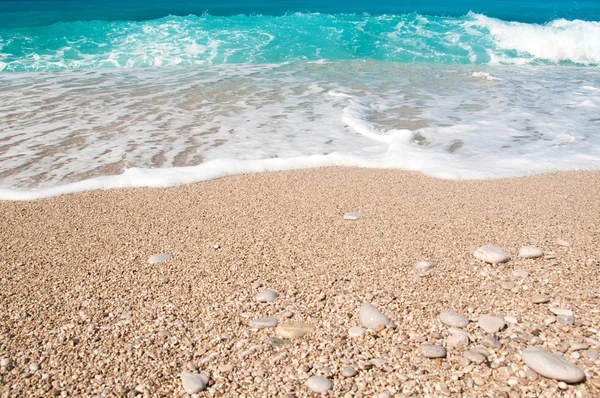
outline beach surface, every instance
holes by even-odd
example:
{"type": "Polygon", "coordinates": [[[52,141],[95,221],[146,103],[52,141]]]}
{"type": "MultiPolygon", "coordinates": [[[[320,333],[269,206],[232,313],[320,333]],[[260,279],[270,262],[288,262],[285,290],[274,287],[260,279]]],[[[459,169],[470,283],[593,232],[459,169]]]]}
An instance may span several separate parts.
{"type": "Polygon", "coordinates": [[[568,172],[498,180],[448,181],[405,170],[330,168],[243,175],[165,189],[124,189],[93,191],[28,202],[0,201],[0,397],[48,396],[186,396],[180,375],[184,371],[204,374],[209,380],[200,396],[309,396],[313,389],[329,387],[328,396],[386,397],[393,396],[598,396],[600,392],[600,289],[600,171],[568,172]],[[543,377],[523,363],[522,352],[532,346],[560,355],[585,373],[585,381],[574,383],[543,377]],[[390,319],[386,328],[360,330],[359,309],[369,302],[390,319]],[[486,244],[498,245],[512,257],[507,263],[489,265],[474,257],[474,250],[486,244]],[[442,310],[453,310],[470,320],[463,333],[439,321],[442,310]],[[284,338],[291,327],[289,321],[312,325],[314,330],[299,338],[284,338]],[[517,256],[522,245],[543,249],[543,257],[528,259],[517,256]],[[480,320],[489,314],[503,320],[500,330],[491,332],[480,320]],[[273,302],[260,303],[254,297],[267,288],[280,294],[273,302]],[[160,252],[173,257],[150,265],[149,258],[160,252]],[[357,220],[343,219],[347,212],[367,213],[357,220]],[[422,345],[444,346],[446,357],[432,358],[440,349],[422,345]],[[262,317],[275,317],[280,331],[270,326],[273,320],[252,321],[262,317]],[[332,386],[317,378],[306,384],[310,376],[324,376],[332,386]],[[430,261],[434,266],[415,267],[421,261],[430,261]]]}

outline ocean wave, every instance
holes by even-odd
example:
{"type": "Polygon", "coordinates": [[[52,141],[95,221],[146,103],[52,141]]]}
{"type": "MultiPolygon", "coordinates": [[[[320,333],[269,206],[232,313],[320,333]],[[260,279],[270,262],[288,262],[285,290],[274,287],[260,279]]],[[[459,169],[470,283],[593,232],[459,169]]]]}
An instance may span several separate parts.
{"type": "Polygon", "coordinates": [[[89,68],[120,68],[233,63],[274,63],[290,61],[369,59],[402,62],[417,62],[447,64],[572,64],[595,67],[600,64],[600,23],[559,19],[543,25],[509,22],[473,13],[460,17],[444,17],[415,14],[377,16],[349,14],[294,13],[281,16],[243,15],[223,17],[209,15],[180,17],[171,16],[151,21],[89,21],[58,23],[50,26],[0,29],[0,70],[7,72],[38,71],[89,68]]]}

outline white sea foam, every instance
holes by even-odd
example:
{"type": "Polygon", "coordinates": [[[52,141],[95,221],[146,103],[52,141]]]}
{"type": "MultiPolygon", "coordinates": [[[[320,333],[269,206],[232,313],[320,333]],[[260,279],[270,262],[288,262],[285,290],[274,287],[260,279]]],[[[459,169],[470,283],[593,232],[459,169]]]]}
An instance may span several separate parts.
{"type": "Polygon", "coordinates": [[[371,61],[338,61],[322,63],[308,62],[254,65],[218,65],[194,69],[102,70],[0,75],[0,185],[0,199],[25,200],[95,189],[175,185],[243,173],[339,165],[419,170],[434,177],[458,179],[509,177],[561,170],[600,169],[600,69],[550,66],[505,66],[497,67],[410,65],[371,61]]]}
{"type": "Polygon", "coordinates": [[[479,14],[472,14],[476,25],[487,28],[494,38],[498,47],[505,50],[514,50],[519,52],[521,57],[510,56],[503,57],[490,51],[491,57],[510,63],[518,63],[520,58],[529,62],[535,59],[557,62],[566,61],[586,65],[600,65],[600,22],[590,21],[558,19],[543,25],[514,22],[509,22],[479,14]]]}

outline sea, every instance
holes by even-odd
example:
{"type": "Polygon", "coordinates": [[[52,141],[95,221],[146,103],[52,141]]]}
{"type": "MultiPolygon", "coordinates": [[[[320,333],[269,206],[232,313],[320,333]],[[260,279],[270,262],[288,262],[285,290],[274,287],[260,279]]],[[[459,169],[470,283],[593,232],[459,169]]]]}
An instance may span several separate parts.
{"type": "Polygon", "coordinates": [[[412,170],[443,179],[486,179],[512,177],[567,170],[600,170],[600,0],[261,0],[0,0],[0,200],[27,200],[89,190],[128,187],[163,187],[246,173],[331,166],[350,166],[412,170]]]}

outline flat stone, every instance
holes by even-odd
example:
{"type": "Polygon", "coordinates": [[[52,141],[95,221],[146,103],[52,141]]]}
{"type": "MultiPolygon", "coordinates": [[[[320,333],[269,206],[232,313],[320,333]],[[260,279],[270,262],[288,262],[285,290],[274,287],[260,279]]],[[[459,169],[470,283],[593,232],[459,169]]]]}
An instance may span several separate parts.
{"type": "Polygon", "coordinates": [[[600,357],[600,353],[598,350],[594,349],[590,349],[586,351],[586,357],[592,361],[597,361],[600,357]]]}
{"type": "Polygon", "coordinates": [[[256,281],[252,283],[251,286],[253,289],[257,289],[263,286],[263,283],[259,282],[260,281],[256,281]]]}
{"type": "Polygon", "coordinates": [[[541,304],[548,303],[550,300],[550,298],[544,295],[538,294],[534,294],[532,297],[532,302],[535,304],[541,304]]]}
{"type": "Polygon", "coordinates": [[[462,328],[467,326],[469,322],[468,318],[461,314],[453,311],[447,310],[442,310],[440,314],[440,321],[444,324],[451,327],[462,328]]]}
{"type": "Polygon", "coordinates": [[[502,317],[485,315],[480,318],[478,322],[479,327],[488,333],[495,333],[503,329],[506,325],[504,320],[502,317]]]}
{"type": "Polygon", "coordinates": [[[515,270],[510,274],[514,277],[520,278],[524,278],[528,276],[529,274],[529,272],[525,270],[521,270],[521,269],[519,270],[515,270]]]}
{"type": "Polygon", "coordinates": [[[561,239],[557,239],[555,242],[558,246],[569,247],[571,246],[571,243],[568,241],[561,239]]]}
{"type": "Polygon", "coordinates": [[[511,290],[516,286],[515,282],[511,281],[505,281],[501,283],[502,290],[503,289],[507,290],[511,290]]]}
{"type": "Polygon", "coordinates": [[[277,335],[284,339],[293,339],[302,337],[307,334],[311,333],[315,331],[315,326],[311,324],[306,323],[294,322],[285,322],[279,324],[276,328],[277,335]]]}
{"type": "Polygon", "coordinates": [[[421,261],[417,263],[416,264],[416,269],[426,271],[430,270],[430,269],[435,267],[435,266],[432,262],[426,261],[421,261]]]}
{"type": "Polygon", "coordinates": [[[170,253],[159,253],[153,255],[149,257],[148,262],[150,264],[154,264],[158,263],[163,262],[173,257],[170,253]]]}
{"type": "Polygon", "coordinates": [[[553,314],[557,315],[570,316],[574,316],[574,315],[573,311],[572,311],[565,309],[554,307],[550,307],[549,309],[553,314]]]}
{"type": "Polygon", "coordinates": [[[487,357],[480,352],[475,350],[467,350],[469,351],[465,351],[463,355],[465,359],[466,359],[471,362],[479,365],[480,364],[484,363],[487,359],[487,357]]]}
{"type": "Polygon", "coordinates": [[[353,368],[349,367],[344,367],[346,368],[342,368],[340,372],[341,376],[346,377],[353,377],[358,374],[357,370],[353,368]]]}
{"type": "Polygon", "coordinates": [[[269,328],[277,326],[278,322],[277,318],[271,317],[264,317],[253,320],[249,324],[249,326],[253,328],[260,329],[269,328]]]}
{"type": "Polygon", "coordinates": [[[367,213],[363,212],[347,212],[349,213],[345,213],[343,217],[346,220],[357,220],[366,216],[367,216],[367,213]]]}
{"type": "Polygon", "coordinates": [[[306,381],[305,385],[312,391],[318,393],[323,393],[327,391],[332,390],[333,384],[330,380],[322,376],[312,376],[306,381]]]}
{"type": "Polygon", "coordinates": [[[510,315],[508,315],[504,317],[505,322],[512,324],[518,324],[518,318],[516,316],[510,315]]]}
{"type": "Polygon", "coordinates": [[[37,363],[31,363],[30,365],[29,363],[29,368],[31,372],[34,372],[39,370],[40,369],[40,365],[37,363]]]}
{"type": "Polygon", "coordinates": [[[500,348],[503,346],[502,345],[498,340],[491,336],[487,336],[482,339],[481,343],[484,347],[491,348],[500,348]]]}
{"type": "Polygon", "coordinates": [[[8,368],[12,367],[13,363],[12,359],[8,357],[5,357],[0,360],[0,367],[3,368],[8,368]]]}
{"type": "Polygon", "coordinates": [[[423,356],[427,358],[442,358],[446,357],[446,351],[443,346],[438,345],[428,344],[424,344],[419,347],[418,352],[423,356]]]}
{"type": "Polygon", "coordinates": [[[188,394],[195,394],[205,389],[209,381],[208,377],[202,374],[189,372],[190,371],[185,371],[180,374],[183,388],[188,394]]]}
{"type": "Polygon", "coordinates": [[[488,244],[483,246],[479,248],[474,251],[474,256],[478,259],[487,263],[494,264],[503,263],[508,261],[511,259],[510,255],[501,248],[497,246],[488,244]]]}
{"type": "Polygon", "coordinates": [[[269,340],[271,345],[276,346],[281,346],[288,345],[290,344],[290,340],[286,339],[283,339],[275,337],[271,337],[269,340]]]}
{"type": "Polygon", "coordinates": [[[571,342],[570,345],[570,349],[573,351],[587,350],[589,347],[587,344],[583,343],[575,342],[571,342]]]}
{"type": "Polygon", "coordinates": [[[256,295],[255,298],[258,302],[272,302],[276,300],[279,296],[280,295],[276,292],[272,290],[264,290],[256,295]]]}
{"type": "Polygon", "coordinates": [[[561,324],[566,325],[574,325],[575,321],[575,320],[573,316],[563,315],[557,315],[556,317],[556,321],[561,324]]]}
{"type": "Polygon", "coordinates": [[[530,259],[542,257],[544,254],[543,250],[535,246],[524,246],[520,248],[519,253],[519,257],[524,258],[528,258],[530,259]]]}
{"type": "Polygon", "coordinates": [[[379,331],[389,324],[389,318],[370,303],[366,303],[360,308],[359,313],[359,318],[362,325],[367,328],[374,330],[379,331]]]}
{"type": "Polygon", "coordinates": [[[446,339],[448,347],[456,349],[464,349],[469,346],[470,341],[469,337],[465,334],[453,334],[446,339]]]}
{"type": "Polygon", "coordinates": [[[554,379],[568,383],[576,383],[585,379],[585,374],[580,368],[568,361],[562,357],[550,353],[538,347],[529,347],[523,351],[522,355],[523,361],[526,365],[541,375],[545,377],[554,379]]]}
{"type": "Polygon", "coordinates": [[[349,328],[348,332],[351,337],[362,337],[365,333],[366,332],[364,328],[358,326],[354,326],[350,328],[349,328]]]}

